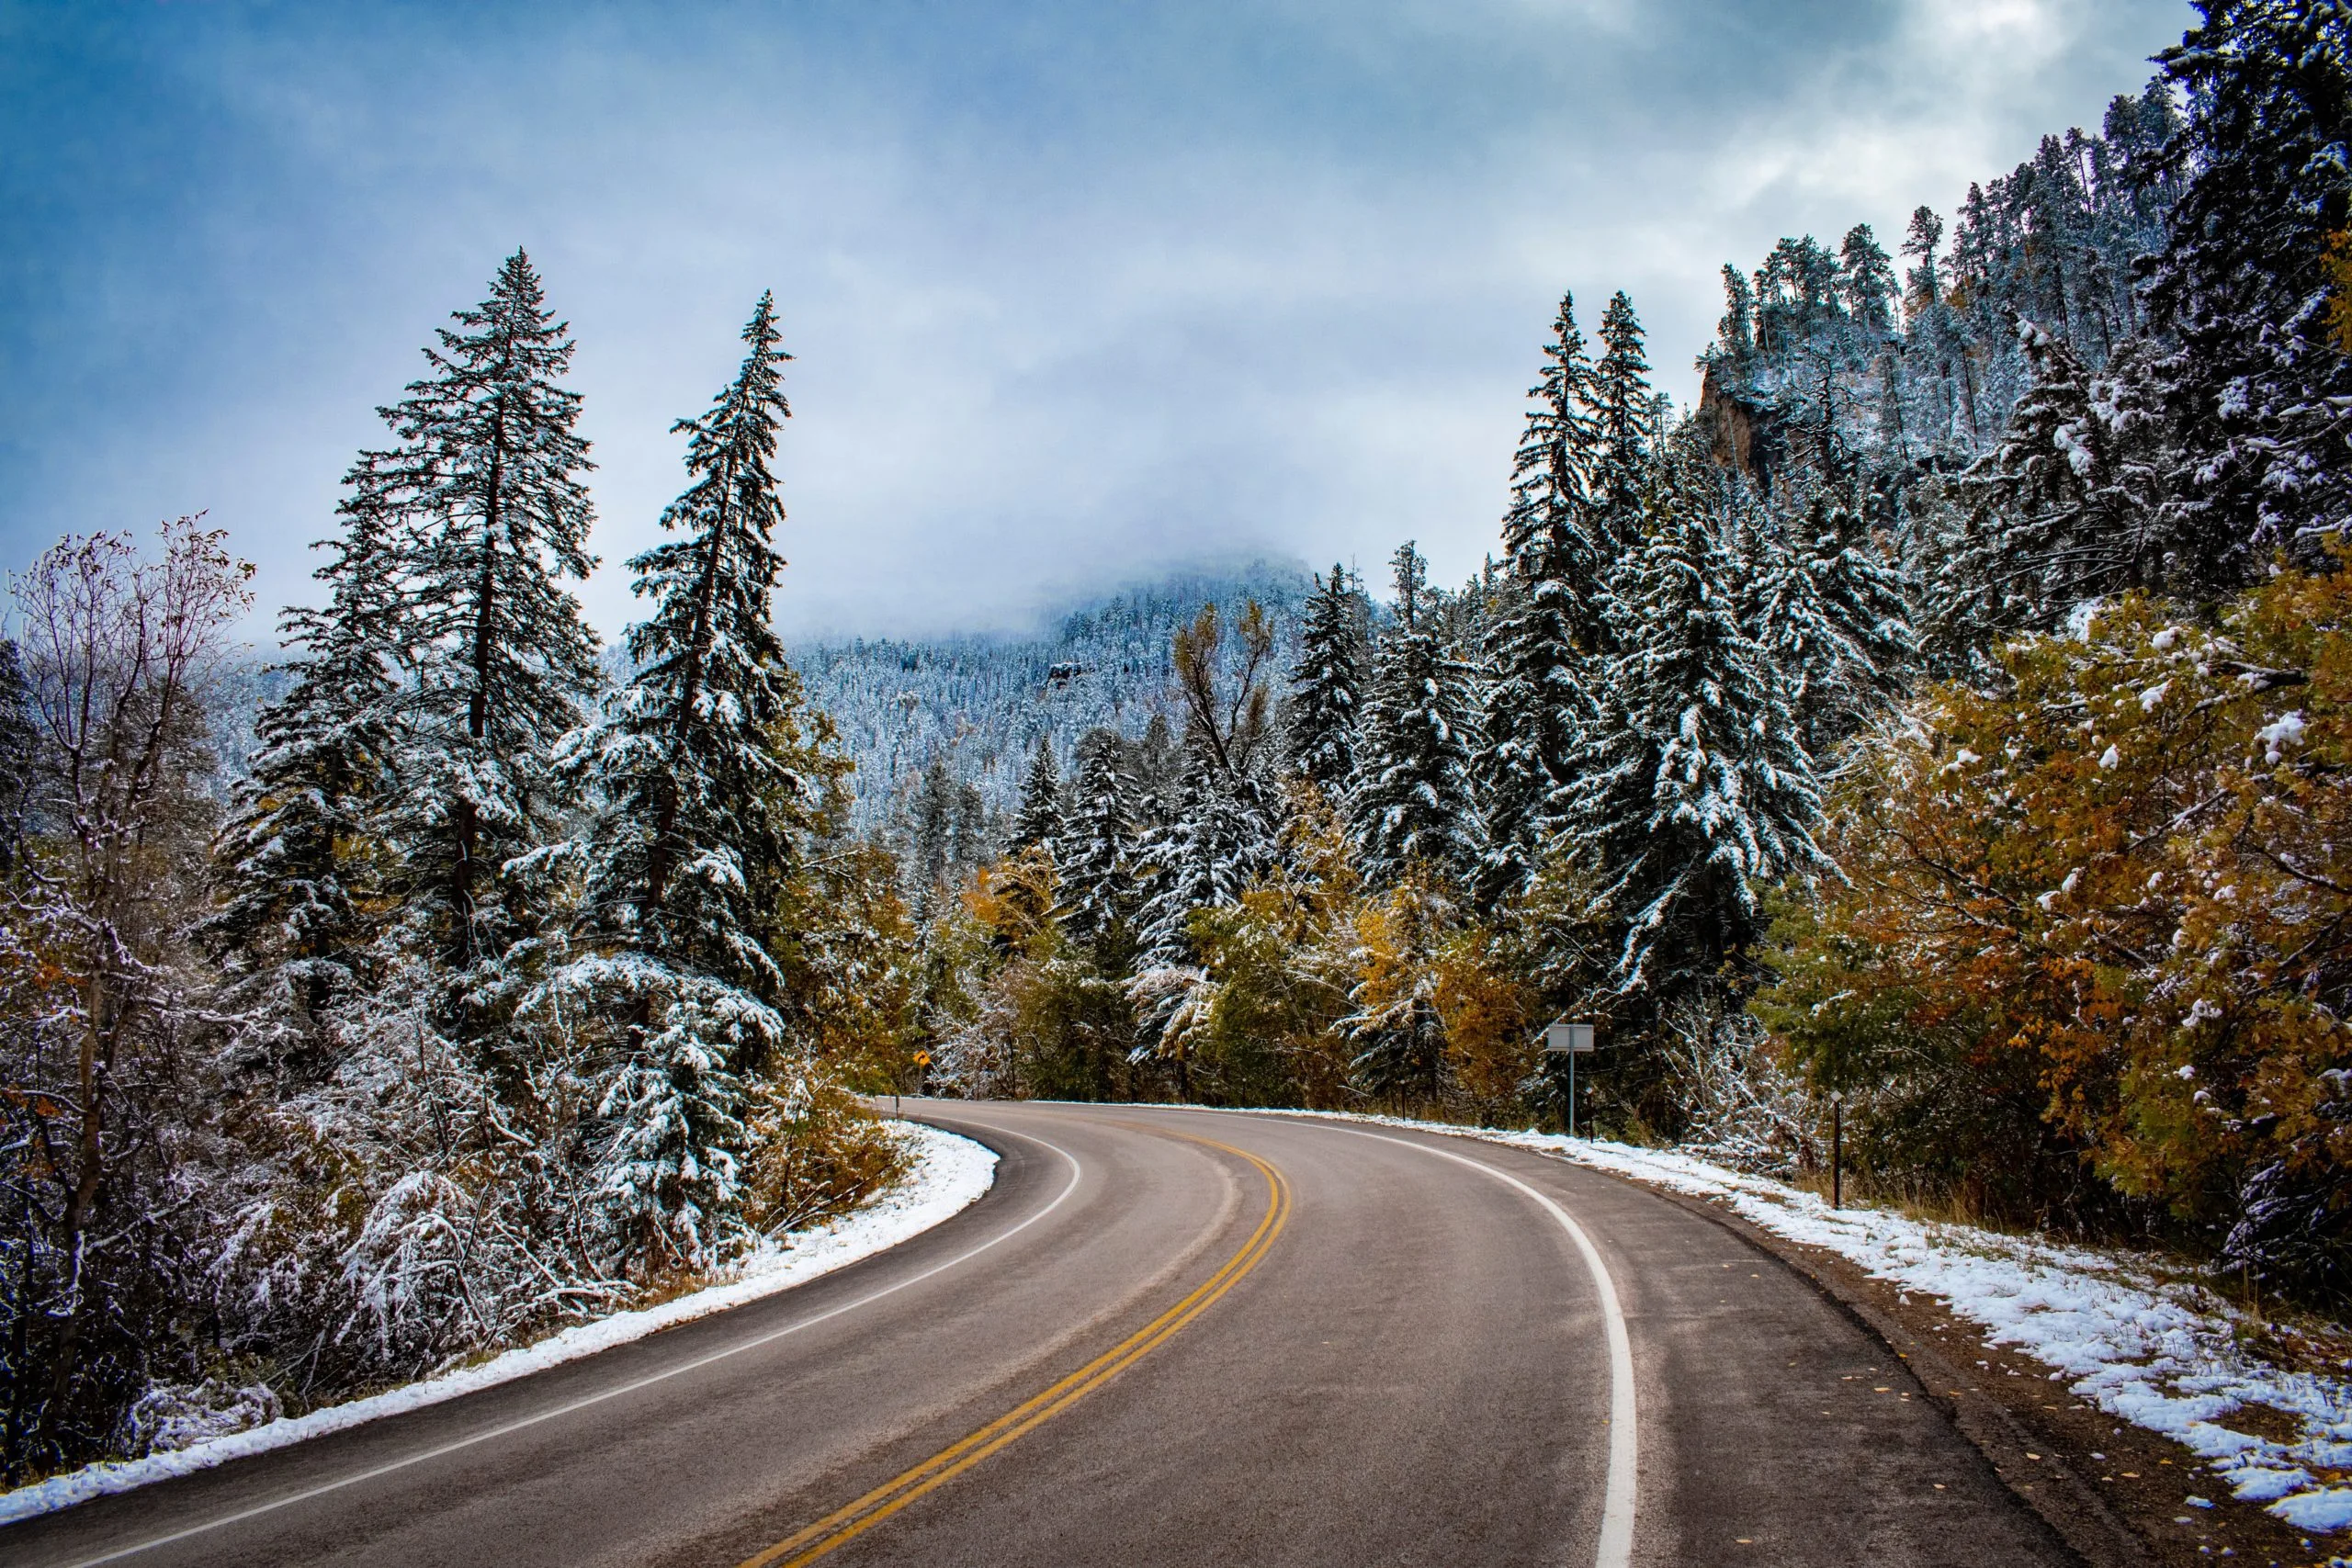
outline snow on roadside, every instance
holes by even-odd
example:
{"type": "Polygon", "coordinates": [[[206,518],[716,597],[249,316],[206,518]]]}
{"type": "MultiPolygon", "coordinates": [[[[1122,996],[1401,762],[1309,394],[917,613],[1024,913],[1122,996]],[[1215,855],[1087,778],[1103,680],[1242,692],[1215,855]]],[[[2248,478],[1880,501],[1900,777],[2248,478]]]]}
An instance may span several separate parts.
{"type": "Polygon", "coordinates": [[[1948,1301],[1954,1314],[1989,1331],[1987,1337],[2056,1367],[2075,1393],[2120,1419],[2173,1438],[2205,1459],[2234,1492],[2297,1528],[2319,1533],[2352,1527],[2352,1379],[2282,1370],[2247,1352],[2235,1337],[2244,1321],[2238,1310],[2209,1289],[2162,1280],[2150,1260],[1866,1209],[1835,1209],[1809,1192],[1679,1153],[1546,1134],[1503,1132],[1342,1113],[1283,1113],[1317,1115],[1476,1137],[1548,1154],[1690,1195],[1719,1201],[1750,1222],[1787,1239],[1837,1252],[1877,1278],[1948,1301]],[[2298,1435],[2284,1443],[2233,1427],[2232,1413],[2263,1408],[2288,1417],[2298,1435]]]}
{"type": "Polygon", "coordinates": [[[908,1179],[872,1203],[824,1226],[791,1235],[787,1244],[766,1243],[718,1283],[644,1310],[623,1312],[576,1325],[481,1363],[377,1394],[132,1461],[98,1463],[0,1495],[0,1526],[356,1426],[379,1417],[439,1403],[511,1381],[795,1287],[884,1250],[948,1219],[978,1200],[993,1183],[997,1155],[971,1140],[917,1123],[900,1124],[915,1144],[915,1168],[908,1179]]]}

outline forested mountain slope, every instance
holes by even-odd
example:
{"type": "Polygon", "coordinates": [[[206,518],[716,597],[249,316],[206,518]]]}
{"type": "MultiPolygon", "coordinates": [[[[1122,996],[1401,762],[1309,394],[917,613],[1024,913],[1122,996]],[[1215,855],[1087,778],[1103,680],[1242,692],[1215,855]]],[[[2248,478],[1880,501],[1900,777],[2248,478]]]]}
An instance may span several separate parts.
{"type": "Polygon", "coordinates": [[[1032,635],[961,635],[932,638],[814,641],[789,649],[813,705],[829,713],[854,770],[853,820],[859,831],[882,830],[925,768],[944,760],[956,779],[976,788],[992,819],[1009,818],[1018,803],[1022,781],[1040,739],[1050,739],[1065,773],[1070,771],[1079,737],[1100,726],[1138,738],[1155,715],[1174,719],[1170,653],[1171,634],[1209,604],[1229,618],[1252,598],[1274,615],[1283,659],[1290,658],[1296,615],[1309,588],[1308,570],[1297,563],[1258,561],[1232,569],[1185,573],[1080,602],[1053,618],[1050,628],[1032,635]]]}

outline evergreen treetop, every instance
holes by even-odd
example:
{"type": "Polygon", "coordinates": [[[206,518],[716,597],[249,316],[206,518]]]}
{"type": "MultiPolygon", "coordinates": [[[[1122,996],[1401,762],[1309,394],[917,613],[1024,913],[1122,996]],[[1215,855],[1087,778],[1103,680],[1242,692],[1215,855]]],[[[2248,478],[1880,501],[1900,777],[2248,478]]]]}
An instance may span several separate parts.
{"type": "Polygon", "coordinates": [[[1450,879],[1467,879],[1479,858],[1479,824],[1472,781],[1471,671],[1443,642],[1424,602],[1427,565],[1410,541],[1395,554],[1396,619],[1379,647],[1376,698],[1367,714],[1360,761],[1362,775],[1351,806],[1367,879],[1392,882],[1416,862],[1450,879]]]}
{"type": "Polygon", "coordinates": [[[280,619],[286,641],[301,653],[287,666],[293,684],[256,714],[254,751],[213,846],[213,886],[218,906],[198,929],[199,940],[232,973],[263,1035],[275,1034],[277,1020],[303,1040],[316,1039],[327,1004],[350,988],[368,961],[364,950],[376,934],[387,856],[376,826],[389,801],[400,691],[392,666],[400,601],[385,515],[359,500],[363,491],[344,503],[342,536],[321,544],[330,557],[312,575],[331,586],[325,608],[290,607],[280,619]],[[273,989],[287,1012],[266,1006],[273,989]]]}
{"type": "Polygon", "coordinates": [[[403,594],[395,646],[411,680],[398,761],[400,826],[413,908],[455,970],[496,958],[531,919],[521,899],[502,908],[482,896],[512,859],[549,838],[560,801],[546,760],[603,678],[595,641],[564,579],[584,579],[594,564],[585,547],[594,514],[582,476],[593,467],[576,427],[581,397],[560,384],[574,352],[566,324],[554,320],[529,259],[519,250],[502,265],[482,305],[455,313],[459,331],[439,329],[439,348],[424,351],[433,373],[381,413],[401,441],[397,448],[365,454],[353,474],[351,507],[395,520],[392,546],[403,594]]]}
{"type": "Polygon", "coordinates": [[[1355,771],[1356,737],[1361,716],[1365,615],[1361,596],[1340,564],[1334,565],[1328,580],[1318,576],[1304,614],[1299,659],[1292,671],[1289,712],[1289,759],[1292,769],[1334,801],[1344,793],[1355,771]]]}
{"type": "Polygon", "coordinates": [[[1614,293],[1604,311],[1600,333],[1604,351],[1593,380],[1595,442],[1592,491],[1608,522],[1599,536],[1608,560],[1613,560],[1628,536],[1632,514],[1638,505],[1650,458],[1652,399],[1641,323],[1626,293],[1614,293]]]}
{"type": "Polygon", "coordinates": [[[635,592],[652,610],[626,637],[636,672],[607,702],[605,716],[567,739],[560,754],[571,773],[594,784],[605,803],[593,837],[586,903],[589,928],[628,947],[773,999],[777,977],[758,932],[759,913],[794,859],[793,833],[817,794],[794,749],[800,691],[772,626],[772,596],[784,562],[773,537],[785,516],[774,466],[781,422],[791,413],[782,388],[783,352],[772,296],[763,293],[741,336],[749,349],[738,372],[704,414],[673,425],[687,434],[688,487],[661,517],[667,538],[631,560],[635,592]]]}
{"type": "Polygon", "coordinates": [[[2153,328],[2174,345],[2163,369],[2178,450],[2167,531],[2183,558],[2179,577],[2211,592],[2245,580],[2278,547],[2301,548],[2352,519],[2352,494],[2340,480],[2346,432],[2352,429],[2352,369],[2331,331],[2330,243],[2352,220],[2352,15],[2340,6],[2292,0],[2199,0],[2203,22],[2158,57],[2169,80],[2186,89],[2192,107],[2186,126],[2163,152],[2162,164],[2181,181],[2164,247],[2143,286],[2153,328]]]}
{"type": "Polygon", "coordinates": [[[1049,736],[1040,738],[1023,784],[1023,795],[1006,847],[1009,854],[1035,847],[1053,849],[1063,835],[1064,820],[1061,800],[1061,779],[1049,736]]]}

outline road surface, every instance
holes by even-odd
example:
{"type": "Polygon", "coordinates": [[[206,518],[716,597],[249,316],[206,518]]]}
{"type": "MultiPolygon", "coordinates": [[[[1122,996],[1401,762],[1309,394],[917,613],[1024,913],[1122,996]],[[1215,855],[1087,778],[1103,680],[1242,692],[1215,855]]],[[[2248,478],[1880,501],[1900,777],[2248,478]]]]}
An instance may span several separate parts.
{"type": "Polygon", "coordinates": [[[910,1242],[797,1290],[496,1389],[0,1530],[0,1563],[31,1563],[736,1566],[1285,1564],[1333,1568],[1522,1564],[2033,1565],[2074,1561],[1929,1403],[1899,1362],[1795,1274],[1698,1213],[1615,1178],[1494,1145],[1325,1121],[1147,1108],[926,1101],[915,1113],[1000,1150],[998,1184],[978,1205],[910,1242]]]}

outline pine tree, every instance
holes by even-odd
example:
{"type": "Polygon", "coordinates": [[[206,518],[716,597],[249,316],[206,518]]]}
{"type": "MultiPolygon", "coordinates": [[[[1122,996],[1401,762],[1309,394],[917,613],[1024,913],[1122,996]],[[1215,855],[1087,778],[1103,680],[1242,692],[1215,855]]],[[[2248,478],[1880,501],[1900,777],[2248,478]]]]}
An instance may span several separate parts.
{"type": "Polygon", "coordinates": [[[1917,653],[1908,616],[1908,581],[1871,543],[1857,512],[1823,487],[1798,500],[1800,505],[1765,506],[1742,488],[1731,494],[1737,577],[1736,591],[1744,624],[1779,678],[1808,755],[1825,756],[1899,691],[1917,653]]]}
{"type": "Polygon", "coordinates": [[[2195,582],[2172,580],[2179,558],[2164,530],[2167,516],[2160,502],[2169,453],[2164,438],[2163,391],[2146,374],[2145,344],[2127,343],[2101,376],[2092,376],[2068,344],[2031,321],[2019,321],[2017,331],[2034,380],[2013,411],[2002,441],[1962,475],[1958,488],[1970,502],[1968,536],[1960,567],[1970,588],[1953,610],[1980,638],[2021,628],[2051,630],[2085,600],[2133,588],[2195,590],[2195,582]]]}
{"type": "MultiPolygon", "coordinates": [[[[1174,810],[1146,835],[1139,852],[1141,964],[1146,970],[1165,970],[1198,961],[1190,922],[1195,910],[1232,906],[1248,885],[1275,863],[1283,812],[1260,774],[1259,759],[1270,735],[1270,692],[1264,677],[1273,652],[1272,626],[1254,599],[1235,618],[1229,641],[1212,604],[1204,605],[1190,626],[1179,626],[1171,640],[1171,662],[1184,712],[1183,773],[1174,810]]],[[[1147,1021],[1148,1034],[1158,1039],[1159,1018],[1147,1021]]]]}
{"type": "Polygon", "coordinates": [[[1572,296],[1564,295],[1544,355],[1547,364],[1528,398],[1537,405],[1529,412],[1514,461],[1511,504],[1502,524],[1505,555],[1515,566],[1523,559],[1542,559],[1545,571],[1568,586],[1571,631],[1580,647],[1598,647],[1606,631],[1598,615],[1598,593],[1614,558],[1616,541],[1602,530],[1597,455],[1603,440],[1593,411],[1601,398],[1598,378],[1574,316],[1572,296]]]}
{"type": "Polygon", "coordinates": [[[1478,819],[1471,785],[1470,671],[1442,644],[1431,616],[1425,614],[1425,564],[1410,541],[1395,554],[1397,621],[1379,648],[1377,694],[1367,717],[1361,758],[1363,773],[1352,797],[1352,814],[1368,881],[1391,883],[1417,863],[1450,878],[1468,878],[1479,860],[1478,819]]]}
{"type": "Polygon", "coordinates": [[[1181,785],[1184,769],[1182,749],[1164,711],[1155,711],[1148,721],[1143,734],[1130,746],[1127,767],[1134,779],[1142,819],[1152,823],[1163,819],[1181,785]]]}
{"type": "Polygon", "coordinates": [[[1717,331],[1720,360],[1734,378],[1744,380],[1757,351],[1755,337],[1755,302],[1753,289],[1746,276],[1736,266],[1726,264],[1720,269],[1726,298],[1725,314],[1719,320],[1717,331]]]}
{"type": "Polygon", "coordinates": [[[1600,712],[1587,730],[1574,775],[1557,806],[1563,842],[1588,863],[1622,936],[1610,984],[1623,1006],[1644,1014],[1718,976],[1759,930],[1758,886],[1785,873],[1824,863],[1812,836],[1820,794],[1781,682],[1765,650],[1747,634],[1735,599],[1734,561],[1722,541],[1740,506],[1736,478],[1721,475],[1695,455],[1677,454],[1670,478],[1654,500],[1645,547],[1620,571],[1613,596],[1633,633],[1630,644],[1611,661],[1600,712]]]}
{"type": "Polygon", "coordinates": [[[331,554],[313,577],[331,585],[325,609],[290,608],[281,621],[287,642],[303,653],[288,666],[294,682],[280,699],[261,708],[254,724],[256,749],[212,849],[216,910],[197,929],[198,938],[229,972],[236,999],[251,1013],[247,1037],[271,1053],[318,1045],[327,1007],[358,983],[368,968],[367,948],[378,932],[386,864],[373,827],[388,805],[399,688],[392,665],[399,606],[386,518],[376,505],[365,459],[346,481],[356,494],[343,505],[344,534],[320,546],[331,554]]]}
{"type": "Polygon", "coordinates": [[[1619,290],[1608,302],[1600,331],[1604,353],[1595,370],[1592,393],[1595,438],[1591,491],[1602,522],[1594,528],[1607,561],[1613,562],[1629,539],[1649,466],[1652,400],[1641,324],[1628,296],[1619,290]]]}
{"type": "Polygon", "coordinates": [[[550,977],[530,1005],[605,1019],[617,1032],[597,1112],[605,1124],[602,1193],[626,1246],[639,1264],[702,1264],[730,1225],[742,1126],[741,1078],[783,1047],[782,978],[763,928],[792,869],[818,787],[805,773],[798,745],[799,687],[771,623],[771,597],[783,563],[773,538],[785,515],[774,467],[781,422],[789,415],[773,297],[763,293],[741,336],[749,350],[738,374],[701,417],[682,420],[690,484],[661,518],[669,538],[629,561],[635,592],[653,608],[626,638],[635,672],[601,716],[563,740],[559,764],[594,784],[604,803],[589,836],[580,939],[589,951],[550,977]]]}
{"type": "Polygon", "coordinates": [[[1300,656],[1291,673],[1288,750],[1291,769],[1333,801],[1341,797],[1354,773],[1358,726],[1361,717],[1364,615],[1360,593],[1352,588],[1341,566],[1335,564],[1328,580],[1318,576],[1302,618],[1300,656]]]}
{"type": "Polygon", "coordinates": [[[1855,225],[1842,240],[1839,254],[1840,286],[1849,318],[1857,328],[1872,338],[1883,338],[1894,333],[1894,323],[1890,302],[1898,290],[1892,263],[1868,223],[1855,225]]]}
{"type": "Polygon", "coordinates": [[[986,801],[974,784],[956,776],[946,755],[933,756],[918,776],[905,804],[902,823],[903,860],[910,895],[926,917],[940,908],[941,899],[992,857],[993,846],[986,801]]]}
{"type": "Polygon", "coordinates": [[[401,657],[411,672],[391,824],[405,857],[401,877],[421,939],[477,1006],[504,985],[498,968],[510,943],[535,928],[544,897],[506,874],[510,862],[553,837],[563,801],[546,761],[602,678],[594,639],[563,578],[585,579],[594,563],[584,548],[594,513],[582,476],[592,467],[576,427],[581,398],[560,384],[574,350],[565,324],[554,321],[528,258],[519,250],[503,265],[483,304],[454,315],[461,331],[439,330],[439,348],[425,350],[433,374],[382,413],[401,445],[365,456],[354,473],[353,506],[401,520],[395,549],[408,604],[400,623],[401,657]]]}
{"type": "MultiPolygon", "coordinates": [[[[1598,613],[1607,571],[1620,544],[1594,496],[1604,436],[1590,401],[1603,396],[1601,379],[1585,357],[1570,299],[1564,298],[1527,423],[1514,464],[1513,504],[1503,526],[1510,574],[1481,648],[1490,680],[1482,712],[1485,744],[1477,761],[1477,792],[1484,804],[1487,846],[1474,888],[1480,907],[1490,909],[1528,884],[1546,829],[1545,803],[1562,784],[1582,710],[1584,669],[1604,644],[1609,630],[1598,613]]],[[[1634,395],[1629,382],[1614,389],[1620,400],[1634,395]]]]}
{"type": "Polygon", "coordinates": [[[2167,241],[2143,287],[2153,328],[2175,345],[2162,367],[2178,448],[2166,529],[2181,557],[2176,575],[2201,589],[2224,588],[2248,578],[2276,547],[2300,547],[2352,522],[2352,488],[2344,483],[2346,432],[2352,429],[2352,367],[2330,331],[2334,287],[2325,264],[2332,238],[2352,221],[2352,11],[2303,0],[2199,0],[2203,23],[2158,57],[2169,79],[2187,90],[2190,118],[2163,158],[2185,182],[2170,216],[2167,241]]]}
{"type": "Polygon", "coordinates": [[[1097,730],[1080,740],[1070,814],[1056,857],[1062,869],[1063,924],[1072,939],[1094,953],[1098,965],[1107,972],[1125,965],[1119,948],[1135,914],[1134,865],[1136,848],[1132,796],[1134,784],[1125,769],[1125,748],[1115,731],[1097,730]]]}
{"type": "Polygon", "coordinates": [[[1008,854],[1017,854],[1035,846],[1052,850],[1062,836],[1064,822],[1061,802],[1061,781],[1049,736],[1039,739],[1030,768],[1024,779],[1022,797],[1006,848],[1008,854]]]}

